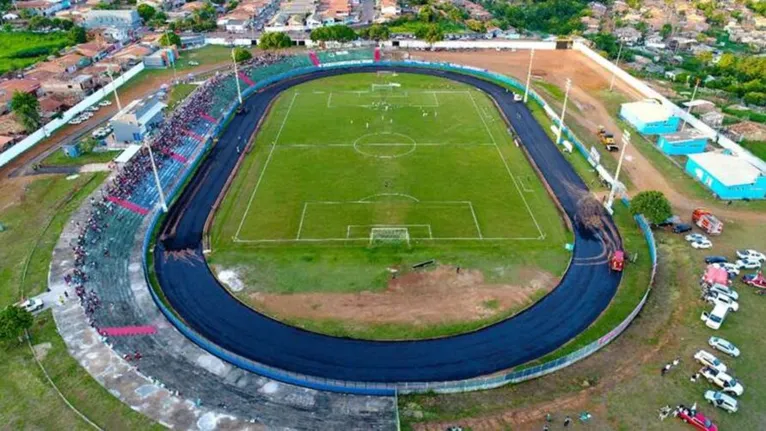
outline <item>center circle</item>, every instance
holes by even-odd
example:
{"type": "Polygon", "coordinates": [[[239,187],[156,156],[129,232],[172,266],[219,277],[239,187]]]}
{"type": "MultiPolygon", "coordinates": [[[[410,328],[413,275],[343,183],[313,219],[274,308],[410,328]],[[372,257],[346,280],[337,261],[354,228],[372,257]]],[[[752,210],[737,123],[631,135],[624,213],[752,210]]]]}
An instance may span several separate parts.
{"type": "Polygon", "coordinates": [[[392,132],[379,132],[373,133],[365,134],[354,141],[353,146],[356,151],[364,155],[379,158],[387,159],[400,157],[414,152],[417,146],[415,140],[408,136],[400,133],[392,132]]]}

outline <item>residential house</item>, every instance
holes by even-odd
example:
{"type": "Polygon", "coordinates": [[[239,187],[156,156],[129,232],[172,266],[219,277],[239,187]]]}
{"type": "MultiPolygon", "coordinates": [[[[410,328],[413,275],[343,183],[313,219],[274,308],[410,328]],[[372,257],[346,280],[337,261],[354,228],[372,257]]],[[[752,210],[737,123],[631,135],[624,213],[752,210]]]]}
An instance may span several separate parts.
{"type": "Polygon", "coordinates": [[[597,18],[601,17],[605,15],[607,11],[607,6],[601,3],[595,2],[593,2],[589,4],[590,11],[592,16],[597,18]]]}
{"type": "Polygon", "coordinates": [[[122,30],[128,32],[135,30],[141,26],[141,20],[136,10],[91,10],[86,13],[85,20],[83,24],[85,28],[89,29],[102,28],[109,29],[109,28],[122,30]]]}
{"type": "Polygon", "coordinates": [[[6,150],[16,143],[17,139],[16,137],[1,135],[0,136],[0,152],[2,152],[6,150]]]}
{"type": "Polygon", "coordinates": [[[251,25],[251,21],[249,19],[241,20],[237,19],[227,20],[227,22],[225,25],[226,31],[234,33],[245,33],[250,29],[251,25]]]}
{"type": "Polygon", "coordinates": [[[181,43],[183,48],[188,48],[192,47],[201,46],[205,44],[205,38],[204,34],[184,34],[180,35],[181,43]]]}
{"type": "Polygon", "coordinates": [[[114,78],[120,75],[122,70],[121,66],[117,63],[108,62],[103,61],[80,70],[80,73],[89,75],[93,77],[94,85],[97,88],[102,87],[113,80],[109,77],[110,72],[114,78]]]}
{"type": "Polygon", "coordinates": [[[625,1],[621,0],[615,0],[612,5],[612,9],[616,12],[622,13],[628,11],[630,8],[628,4],[625,1]]]}
{"type": "Polygon", "coordinates": [[[600,26],[600,20],[589,16],[581,17],[581,21],[586,28],[584,34],[589,34],[598,33],[600,26]]]}
{"type": "Polygon", "coordinates": [[[46,95],[55,95],[63,97],[73,97],[80,100],[86,97],[92,92],[95,87],[95,81],[91,75],[81,74],[73,75],[64,74],[49,78],[45,81],[41,83],[41,88],[46,95]]]}
{"type": "Polygon", "coordinates": [[[451,0],[454,5],[458,7],[462,8],[468,12],[471,18],[481,21],[487,21],[493,18],[492,17],[491,13],[487,11],[484,7],[472,1],[468,0],[451,0]]]}
{"type": "Polygon", "coordinates": [[[10,109],[10,104],[15,92],[38,95],[40,87],[40,82],[32,79],[25,78],[23,79],[13,79],[2,81],[0,81],[0,115],[7,113],[10,109]]]}
{"type": "Polygon", "coordinates": [[[397,0],[379,0],[380,13],[384,18],[388,19],[392,19],[398,17],[401,13],[401,9],[398,4],[397,0]]]}
{"type": "Polygon", "coordinates": [[[766,141],[766,125],[765,125],[750,121],[744,121],[728,127],[728,132],[734,135],[737,140],[766,141]]]}
{"type": "Polygon", "coordinates": [[[43,118],[50,119],[57,115],[61,113],[65,110],[66,106],[63,102],[57,99],[47,96],[39,99],[39,106],[41,115],[43,118]]]}
{"type": "Polygon", "coordinates": [[[624,44],[632,45],[636,43],[641,39],[642,35],[639,31],[634,28],[630,27],[622,27],[614,30],[613,35],[617,37],[620,41],[626,43],[624,44]]]}
{"type": "Polygon", "coordinates": [[[65,55],[45,62],[39,63],[36,67],[36,69],[44,70],[54,74],[73,73],[79,68],[85,67],[90,64],[90,60],[82,55],[73,52],[65,55]]]}
{"type": "Polygon", "coordinates": [[[191,13],[204,7],[205,3],[201,1],[192,1],[181,6],[180,10],[191,13]]]}
{"type": "Polygon", "coordinates": [[[712,110],[701,115],[700,119],[706,124],[715,129],[721,128],[723,124],[724,114],[716,110],[712,110]]]}
{"type": "Polygon", "coordinates": [[[25,10],[34,15],[49,17],[54,16],[59,11],[70,8],[70,0],[31,0],[29,1],[18,1],[14,3],[14,8],[17,10],[25,10]]]}
{"type": "Polygon", "coordinates": [[[681,23],[681,29],[687,32],[698,33],[706,31],[710,28],[710,25],[706,22],[706,18],[702,15],[697,13],[688,13],[685,18],[681,23]]]}
{"type": "Polygon", "coordinates": [[[111,44],[101,44],[94,42],[90,42],[81,44],[75,46],[75,50],[80,54],[88,58],[93,62],[96,62],[107,56],[109,52],[113,50],[114,46],[111,44]]]}
{"type": "Polygon", "coordinates": [[[126,69],[142,61],[145,56],[151,54],[154,50],[148,47],[136,44],[132,44],[115,53],[111,58],[119,64],[120,64],[122,68],[126,69]]]}
{"type": "Polygon", "coordinates": [[[760,30],[766,30],[766,17],[762,16],[754,16],[753,19],[755,29],[760,30]]]}

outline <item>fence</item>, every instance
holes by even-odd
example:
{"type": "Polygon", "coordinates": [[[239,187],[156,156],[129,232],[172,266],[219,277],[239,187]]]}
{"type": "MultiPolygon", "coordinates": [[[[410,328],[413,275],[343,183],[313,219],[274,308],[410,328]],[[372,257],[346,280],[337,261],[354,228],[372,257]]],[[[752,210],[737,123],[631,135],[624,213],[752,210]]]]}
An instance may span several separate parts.
{"type": "MultiPolygon", "coordinates": [[[[619,325],[603,336],[587,345],[565,356],[543,364],[507,373],[459,381],[437,382],[381,383],[341,381],[289,372],[254,362],[219,347],[191,329],[164,304],[152,287],[146,258],[143,263],[145,278],[152,296],[159,309],[176,328],[194,343],[210,353],[243,369],[287,383],[319,390],[367,395],[393,396],[398,393],[419,393],[431,391],[445,393],[489,389],[512,383],[517,383],[545,375],[570,365],[598,351],[622,333],[632,322],[643,307],[651,290],[656,270],[657,258],[654,238],[650,228],[642,216],[637,216],[636,221],[648,242],[652,268],[650,283],[646,292],[637,306],[619,325]]],[[[415,61],[373,63],[377,65],[414,66],[471,74],[493,81],[500,82],[522,91],[524,87],[513,79],[473,67],[446,63],[432,63],[415,61]]],[[[311,66],[301,67],[286,71],[277,64],[272,70],[281,72],[262,79],[245,91],[243,95],[249,95],[261,88],[285,79],[319,70],[320,68],[311,66]]],[[[211,143],[209,136],[202,150],[198,153],[168,194],[168,198],[171,202],[178,194],[182,185],[199,163],[211,143]]],[[[148,256],[154,230],[162,215],[156,210],[143,241],[144,256],[148,256]]],[[[326,68],[355,66],[361,68],[372,65],[372,61],[346,61],[320,66],[326,68]]],[[[530,90],[530,97],[542,106],[551,119],[557,122],[558,118],[539,95],[530,90]]],[[[232,103],[212,134],[219,134],[234,112],[236,105],[232,103]]],[[[578,141],[574,141],[585,158],[589,155],[578,141]]],[[[571,139],[575,139],[567,129],[563,130],[571,139]]],[[[622,203],[628,204],[627,198],[623,198],[622,203]]]]}
{"type": "Polygon", "coordinates": [[[61,118],[55,119],[50,122],[4,152],[0,153],[0,167],[5,165],[22,153],[50,136],[50,133],[61,127],[76,116],[109,95],[112,90],[121,86],[145,68],[144,63],[140,63],[135,66],[124,73],[68,110],[64,112],[61,118]]]}

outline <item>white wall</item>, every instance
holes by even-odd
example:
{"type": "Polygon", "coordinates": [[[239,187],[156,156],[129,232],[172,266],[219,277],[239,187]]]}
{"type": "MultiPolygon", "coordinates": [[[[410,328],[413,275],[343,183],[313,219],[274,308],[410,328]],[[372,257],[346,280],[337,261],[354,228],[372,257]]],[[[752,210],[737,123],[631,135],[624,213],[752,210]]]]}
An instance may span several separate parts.
{"type": "MultiPolygon", "coordinates": [[[[594,51],[584,44],[580,42],[575,42],[573,48],[581,52],[595,62],[615,74],[619,78],[646,97],[659,100],[664,105],[669,108],[674,115],[679,117],[709,138],[714,142],[718,134],[714,129],[676,105],[642,81],[634,77],[594,51]]],[[[757,157],[733,141],[721,135],[718,140],[718,145],[733,152],[761,170],[766,172],[766,162],[757,157]]]]}
{"type": "MultiPolygon", "coordinates": [[[[490,40],[452,41],[441,41],[433,44],[433,48],[440,49],[521,49],[554,50],[556,47],[556,42],[513,40],[492,39],[490,40]]],[[[420,40],[399,40],[399,47],[404,48],[427,48],[430,46],[427,42],[420,40]]],[[[388,41],[381,44],[385,46],[392,46],[392,42],[388,41]]]]}
{"type": "Polygon", "coordinates": [[[140,63],[127,71],[105,86],[89,96],[73,107],[63,113],[62,118],[53,120],[27,137],[4,152],[0,153],[0,167],[4,166],[19,155],[50,135],[54,131],[85,110],[111,94],[114,88],[118,88],[129,80],[145,68],[144,63],[140,63]]]}

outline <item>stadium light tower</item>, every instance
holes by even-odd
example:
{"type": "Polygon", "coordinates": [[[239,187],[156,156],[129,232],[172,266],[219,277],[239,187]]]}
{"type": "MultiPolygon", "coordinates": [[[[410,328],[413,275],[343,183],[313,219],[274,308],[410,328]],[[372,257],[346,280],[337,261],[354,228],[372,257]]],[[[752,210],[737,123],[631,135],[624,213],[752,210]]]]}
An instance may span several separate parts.
{"type": "Polygon", "coordinates": [[[630,142],[630,132],[627,130],[623,130],[622,141],[623,147],[619,158],[618,163],[612,185],[609,196],[605,205],[606,209],[612,214],[612,207],[617,190],[619,182],[618,180],[626,150],[630,142]]]}
{"type": "Polygon", "coordinates": [[[523,101],[525,103],[527,102],[531,77],[532,66],[534,54],[534,49],[531,49],[530,54],[530,56],[528,72],[526,83],[525,91],[523,101]]]}
{"type": "MultiPolygon", "coordinates": [[[[618,55],[616,59],[615,66],[619,66],[619,62],[621,57],[621,55],[623,48],[624,41],[621,41],[620,46],[618,51],[618,55]]],[[[616,70],[615,70],[612,75],[609,90],[611,92],[613,88],[616,76],[616,70]]]]}
{"type": "MultiPolygon", "coordinates": [[[[172,56],[172,63],[174,78],[174,82],[178,82],[175,63],[175,51],[172,56]]],[[[167,29],[165,33],[166,40],[169,46],[171,45],[171,42],[169,34],[170,29],[167,29]]]]}
{"type": "Polygon", "coordinates": [[[235,56],[235,48],[232,48],[232,58],[234,65],[234,77],[236,84],[238,96],[240,106],[243,102],[240,85],[237,67],[237,64],[235,56]]]}
{"type": "Polygon", "coordinates": [[[562,134],[564,126],[564,120],[568,99],[568,95],[571,88],[571,79],[567,78],[566,82],[566,86],[565,97],[562,109],[562,113],[560,119],[559,125],[557,129],[556,138],[556,144],[560,144],[562,134]]]}
{"type": "MultiPolygon", "coordinates": [[[[700,81],[700,79],[698,78],[695,85],[691,98],[691,99],[688,104],[687,111],[687,116],[690,115],[690,112],[692,108],[696,95],[700,81]]],[[[682,127],[680,131],[683,132],[688,121],[684,120],[682,127]]]]}
{"type": "Polygon", "coordinates": [[[152,151],[151,147],[147,139],[145,142],[145,146],[147,147],[149,153],[150,159],[150,164],[151,164],[158,192],[161,207],[163,212],[167,213],[168,209],[158,173],[152,151]]]}

